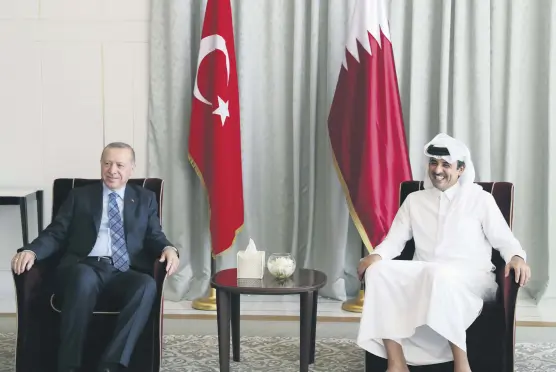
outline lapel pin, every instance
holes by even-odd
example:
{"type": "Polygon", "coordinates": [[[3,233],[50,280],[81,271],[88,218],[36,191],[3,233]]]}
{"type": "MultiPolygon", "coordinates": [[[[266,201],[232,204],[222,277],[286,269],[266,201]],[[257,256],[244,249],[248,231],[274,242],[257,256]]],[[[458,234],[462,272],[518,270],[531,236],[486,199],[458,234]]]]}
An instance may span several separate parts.
{"type": "Polygon", "coordinates": [[[134,199],[131,199],[131,202],[134,203],[134,199]]]}

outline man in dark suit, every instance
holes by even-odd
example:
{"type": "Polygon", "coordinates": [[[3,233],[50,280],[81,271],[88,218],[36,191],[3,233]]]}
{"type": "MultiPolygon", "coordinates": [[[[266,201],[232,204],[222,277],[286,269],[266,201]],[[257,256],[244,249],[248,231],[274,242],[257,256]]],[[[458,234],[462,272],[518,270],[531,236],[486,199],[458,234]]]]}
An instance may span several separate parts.
{"type": "Polygon", "coordinates": [[[12,261],[12,269],[18,275],[32,267],[35,261],[47,258],[60,250],[64,251],[58,270],[58,286],[56,295],[62,299],[61,320],[61,338],[58,364],[60,372],[76,372],[80,369],[82,352],[88,325],[98,297],[102,293],[109,293],[112,297],[121,299],[121,309],[113,338],[106,348],[99,365],[99,372],[113,372],[127,366],[136,343],[148,319],[156,294],[156,284],[153,277],[143,272],[152,270],[153,257],[160,257],[160,262],[166,262],[167,275],[173,275],[179,264],[178,251],[167,239],[160,226],[157,201],[154,193],[141,187],[127,183],[135,167],[135,155],[132,147],[124,143],[112,143],[105,147],[101,156],[101,170],[102,182],[73,189],[52,222],[36,239],[15,255],[12,261]]]}

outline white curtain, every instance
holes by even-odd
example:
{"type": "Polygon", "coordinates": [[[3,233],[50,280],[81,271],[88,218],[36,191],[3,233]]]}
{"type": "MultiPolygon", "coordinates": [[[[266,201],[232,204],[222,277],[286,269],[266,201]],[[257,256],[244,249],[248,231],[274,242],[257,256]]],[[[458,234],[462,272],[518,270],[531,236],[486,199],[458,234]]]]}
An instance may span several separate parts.
{"type": "MultiPolygon", "coordinates": [[[[556,4],[550,0],[466,0],[391,0],[390,23],[412,168],[416,179],[423,179],[422,152],[424,144],[442,130],[466,142],[471,149],[479,181],[510,181],[516,184],[514,231],[528,252],[533,270],[532,293],[539,296],[547,285],[550,273],[550,244],[556,242],[550,231],[555,231],[556,196],[550,193],[549,181],[556,181],[556,129],[556,111],[552,108],[556,90],[556,17],[556,4]]],[[[258,248],[267,252],[292,252],[299,266],[320,269],[328,275],[328,284],[321,294],[342,300],[355,294],[359,287],[355,272],[361,249],[360,239],[350,220],[344,196],[331,161],[327,129],[327,118],[344,52],[344,45],[354,1],[232,0],[240,93],[245,211],[245,228],[236,241],[236,246],[217,258],[217,269],[234,267],[236,250],[245,248],[251,236],[258,248]]],[[[166,297],[172,300],[194,299],[207,293],[210,270],[208,215],[205,194],[187,159],[187,144],[191,103],[200,34],[206,1],[152,0],[150,71],[149,175],[165,178],[164,229],[182,254],[181,270],[168,282],[166,297]]]]}

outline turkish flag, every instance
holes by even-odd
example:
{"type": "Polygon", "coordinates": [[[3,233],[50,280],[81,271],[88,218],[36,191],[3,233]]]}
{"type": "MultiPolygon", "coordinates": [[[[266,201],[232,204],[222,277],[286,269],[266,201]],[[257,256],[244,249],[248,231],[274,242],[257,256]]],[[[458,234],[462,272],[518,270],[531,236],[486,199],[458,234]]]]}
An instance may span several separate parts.
{"type": "Polygon", "coordinates": [[[208,195],[212,254],[217,255],[230,248],[244,222],[244,209],[242,175],[239,97],[237,77],[231,5],[229,0],[208,0],[203,25],[197,67],[197,74],[193,94],[189,141],[189,160],[200,178],[208,195]]]}
{"type": "Polygon", "coordinates": [[[384,239],[399,207],[400,182],[412,179],[402,114],[387,14],[387,2],[382,0],[357,0],[351,20],[344,59],[340,72],[328,120],[329,134],[335,165],[347,199],[350,214],[367,249],[371,250],[384,239]]]}

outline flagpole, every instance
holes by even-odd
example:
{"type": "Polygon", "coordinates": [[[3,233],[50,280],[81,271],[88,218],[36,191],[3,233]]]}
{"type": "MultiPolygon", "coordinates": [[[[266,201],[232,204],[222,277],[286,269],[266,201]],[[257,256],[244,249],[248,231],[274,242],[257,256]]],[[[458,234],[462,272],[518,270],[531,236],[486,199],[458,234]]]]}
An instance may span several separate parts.
{"type": "MultiPolygon", "coordinates": [[[[362,312],[364,303],[365,287],[365,282],[363,277],[360,285],[360,289],[357,297],[353,299],[345,301],[342,305],[342,309],[346,311],[360,313],[362,312]]],[[[362,240],[361,245],[361,258],[365,257],[366,253],[366,249],[365,245],[362,240]]]]}
{"type": "MultiPolygon", "coordinates": [[[[210,287],[208,292],[208,296],[196,299],[192,303],[192,307],[197,310],[208,311],[216,311],[216,292],[214,288],[210,287]]],[[[214,258],[211,253],[211,273],[210,278],[216,273],[216,267],[214,258]]]]}

